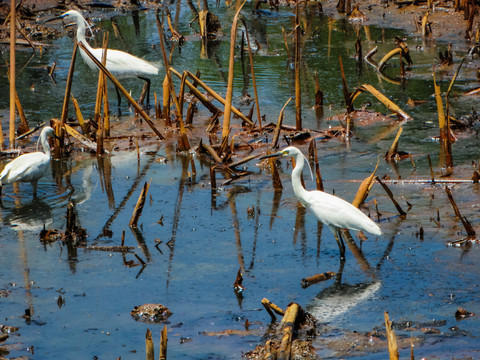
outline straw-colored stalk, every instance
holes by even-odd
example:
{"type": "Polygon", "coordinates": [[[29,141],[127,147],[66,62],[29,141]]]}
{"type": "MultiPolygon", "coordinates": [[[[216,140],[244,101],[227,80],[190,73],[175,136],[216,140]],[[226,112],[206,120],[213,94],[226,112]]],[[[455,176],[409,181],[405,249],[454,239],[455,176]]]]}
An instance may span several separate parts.
{"type": "Polygon", "coordinates": [[[149,189],[150,183],[145,182],[140,195],[129,223],[129,226],[135,228],[137,227],[137,224],[142,212],[145,202],[147,194],[149,189]]]}
{"type": "Polygon", "coordinates": [[[168,76],[166,75],[163,82],[163,116],[165,120],[167,128],[171,126],[170,109],[170,99],[171,97],[170,92],[170,88],[168,76]]]}
{"type": "Polygon", "coordinates": [[[285,46],[287,53],[287,59],[291,58],[290,57],[290,54],[287,40],[287,36],[284,28],[282,26],[282,32],[285,46]]]}
{"type": "Polygon", "coordinates": [[[75,110],[78,121],[82,130],[83,134],[85,134],[87,133],[87,129],[86,124],[77,100],[76,99],[72,94],[71,96],[71,100],[75,110]]]}
{"type": "Polygon", "coordinates": [[[278,360],[290,359],[294,328],[300,306],[296,303],[291,303],[286,310],[285,315],[282,319],[281,323],[284,324],[283,335],[279,349],[278,356],[278,360]]]}
{"type": "Polygon", "coordinates": [[[407,215],[406,214],[395,199],[392,192],[391,191],[386,184],[383,183],[381,179],[377,176],[375,178],[378,183],[382,186],[394,205],[399,213],[400,216],[404,217],[407,215]]]}
{"type": "Polygon", "coordinates": [[[88,50],[80,41],[79,45],[81,49],[85,51],[85,52],[95,63],[100,70],[104,72],[107,76],[114,84],[122,94],[123,94],[136,110],[139,114],[147,123],[159,138],[160,140],[164,140],[164,136],[158,131],[152,121],[149,117],[141,107],[131,96],[114,76],[94,57],[88,50]]]}
{"type": "Polygon", "coordinates": [[[267,298],[263,298],[261,302],[271,317],[273,322],[276,321],[276,316],[275,318],[274,312],[279,315],[284,317],[285,313],[280,307],[273,303],[269,300],[267,298]]]}
{"type": "MultiPolygon", "coordinates": [[[[187,75],[191,78],[214,98],[225,106],[226,100],[208,86],[196,76],[191,73],[192,72],[187,71],[187,75]]],[[[218,109],[211,104],[198,90],[193,84],[187,81],[185,83],[199,100],[214,114],[218,112],[218,109]]],[[[254,123],[237,109],[231,105],[232,112],[250,125],[254,127],[254,123]]],[[[180,79],[182,75],[177,71],[170,66],[170,71],[180,79]]]]}
{"type": "Polygon", "coordinates": [[[377,66],[377,70],[381,72],[388,61],[389,60],[394,56],[402,53],[403,49],[399,47],[397,47],[386,54],[380,61],[377,66]]]}
{"type": "MultiPolygon", "coordinates": [[[[249,36],[247,28],[247,25],[243,19],[241,20],[244,26],[247,42],[249,54],[249,58],[251,70],[252,80],[252,85],[254,90],[255,102],[256,106],[258,123],[260,131],[262,130],[261,115],[259,101],[258,93],[256,83],[255,73],[253,61],[253,57],[250,42],[249,36]]],[[[243,45],[242,48],[243,50],[243,45]]]]}
{"type": "Polygon", "coordinates": [[[443,102],[441,96],[440,86],[437,85],[435,77],[435,69],[433,69],[433,78],[435,94],[435,98],[437,106],[437,110],[439,123],[440,137],[440,141],[443,152],[445,156],[445,164],[447,168],[451,168],[453,165],[451,150],[451,138],[450,133],[449,122],[445,119],[447,118],[445,114],[444,109],[443,102]]]}
{"type": "Polygon", "coordinates": [[[160,351],[159,360],[166,360],[167,358],[167,340],[168,342],[167,333],[167,326],[165,325],[161,332],[160,351]]]}
{"type": "Polygon", "coordinates": [[[291,98],[290,97],[282,108],[280,114],[279,113],[279,118],[277,122],[277,125],[275,129],[274,134],[272,141],[272,148],[275,149],[278,147],[278,142],[280,134],[282,124],[284,116],[284,110],[285,108],[291,100],[291,98]]]}
{"type": "MultiPolygon", "coordinates": [[[[16,12],[16,1],[11,0],[10,23],[10,112],[9,135],[9,148],[12,149],[15,147],[15,117],[16,119],[15,106],[16,81],[15,74],[16,63],[15,54],[16,32],[15,30],[16,12]]],[[[0,131],[1,143],[1,147],[3,150],[3,131],[0,131]]]]}
{"type": "Polygon", "coordinates": [[[394,103],[379,91],[372,86],[368,84],[364,84],[359,87],[350,95],[352,104],[353,102],[362,92],[367,91],[369,92],[385,105],[390,110],[394,112],[399,116],[400,116],[406,120],[410,120],[412,119],[406,112],[401,109],[394,103]]]}
{"type": "Polygon", "coordinates": [[[401,128],[400,126],[399,129],[395,138],[392,144],[385,157],[387,158],[385,159],[390,159],[398,152],[398,148],[399,138],[403,130],[402,126],[401,128]]]}
{"type": "MultiPolygon", "coordinates": [[[[14,90],[15,94],[15,101],[16,111],[17,111],[21,121],[21,123],[18,128],[19,133],[24,133],[29,131],[29,128],[27,120],[17,92],[15,88],[14,90]]],[[[10,67],[7,61],[7,66],[8,70],[7,72],[8,80],[10,81],[11,74],[10,73],[10,67]]],[[[0,128],[1,130],[1,125],[0,128]]]]}
{"type": "Polygon", "coordinates": [[[152,334],[150,330],[148,328],[145,336],[146,348],[146,360],[155,360],[154,353],[154,347],[152,338],[152,334]]]}
{"type": "MultiPolygon", "coordinates": [[[[222,137],[227,139],[226,143],[228,143],[228,138],[230,131],[230,120],[232,105],[233,88],[234,72],[234,65],[235,49],[237,28],[240,12],[246,2],[245,0],[239,7],[234,17],[231,29],[230,51],[229,64],[229,70],[227,84],[227,90],[225,99],[226,103],[225,104],[224,119],[222,133],[222,137]]],[[[220,153],[221,155],[225,149],[221,149],[220,153]]]]}
{"type": "Polygon", "coordinates": [[[388,312],[385,311],[384,314],[386,330],[389,355],[390,360],[399,360],[399,354],[396,339],[395,332],[393,329],[392,325],[392,321],[389,320],[389,317],[388,312]]]}
{"type": "Polygon", "coordinates": [[[78,132],[67,124],[62,124],[61,127],[71,136],[72,136],[85,146],[97,152],[97,144],[78,132]]]}
{"type": "Polygon", "coordinates": [[[170,68],[164,42],[163,26],[160,20],[159,16],[157,11],[156,18],[157,28],[158,28],[163,60],[164,60],[164,68],[166,69],[166,73],[167,81],[169,88],[172,99],[173,98],[176,108],[177,114],[177,118],[180,118],[181,114],[179,102],[175,92],[174,86],[171,77],[170,68]]]}
{"type": "Polygon", "coordinates": [[[379,165],[379,161],[378,160],[375,168],[371,175],[368,177],[362,182],[352,203],[352,205],[358,208],[363,204],[369,192],[373,186],[375,179],[375,175],[379,165]]]}

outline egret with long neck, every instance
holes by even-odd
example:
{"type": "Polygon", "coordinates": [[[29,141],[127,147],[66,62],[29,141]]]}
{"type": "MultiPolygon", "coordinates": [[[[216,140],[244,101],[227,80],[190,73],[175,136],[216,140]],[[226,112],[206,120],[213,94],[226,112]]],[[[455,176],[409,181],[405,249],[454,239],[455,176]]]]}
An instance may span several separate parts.
{"type": "Polygon", "coordinates": [[[30,182],[32,186],[34,197],[37,193],[37,187],[39,179],[44,176],[47,171],[50,167],[51,157],[51,150],[48,141],[48,137],[57,137],[54,131],[50,126],[45,126],[42,131],[37,142],[37,151],[35,152],[24,154],[7,163],[6,165],[0,174],[0,195],[3,185],[18,182],[30,182]],[[39,144],[41,144],[44,151],[38,151],[39,144]]]}
{"type": "MultiPolygon", "coordinates": [[[[123,51],[112,49],[107,49],[106,64],[106,68],[116,77],[120,78],[137,77],[147,82],[147,104],[149,104],[150,81],[149,76],[158,75],[159,67],[148,61],[141,59],[123,51]]],[[[67,21],[75,23],[77,27],[76,37],[77,41],[83,43],[89,52],[100,62],[102,61],[103,48],[92,48],[88,43],[86,39],[86,32],[88,24],[82,15],[77,10],[69,10],[61,15],[47,21],[52,21],[58,19],[63,19],[67,21]]],[[[80,55],[88,66],[94,70],[98,69],[95,63],[82,48],[80,51],[80,55]]],[[[117,88],[118,105],[120,108],[120,95],[117,88]]]]}
{"type": "Polygon", "coordinates": [[[285,156],[291,156],[295,158],[295,166],[291,175],[293,190],[296,197],[302,205],[313,212],[317,219],[328,226],[334,235],[340,250],[340,256],[342,260],[345,258],[345,245],[341,233],[341,229],[347,229],[357,231],[364,231],[376,235],[381,235],[382,233],[378,225],[356,207],[344,200],[336,196],[318,190],[308,191],[303,187],[301,180],[301,176],[306,159],[302,152],[296,147],[290,146],[276,153],[262,157],[262,158],[285,156]]]}

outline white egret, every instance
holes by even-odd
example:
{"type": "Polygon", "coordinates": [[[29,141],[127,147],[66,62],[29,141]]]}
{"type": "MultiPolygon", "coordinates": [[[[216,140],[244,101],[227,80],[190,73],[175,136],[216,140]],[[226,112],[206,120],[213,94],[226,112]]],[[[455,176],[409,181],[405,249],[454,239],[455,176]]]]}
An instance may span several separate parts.
{"type": "Polygon", "coordinates": [[[319,221],[329,226],[330,229],[334,235],[339,247],[341,259],[345,259],[345,247],[340,229],[346,229],[358,231],[364,231],[376,235],[382,235],[381,229],[367,216],[351,204],[344,200],[336,196],[320,191],[308,191],[301,185],[301,175],[304,165],[307,160],[301,151],[295,147],[290,146],[274,154],[265,156],[259,159],[283,156],[291,156],[295,158],[296,165],[292,172],[292,184],[294,193],[296,197],[302,205],[313,212],[319,221]]]}
{"type": "MultiPolygon", "coordinates": [[[[150,80],[147,76],[157,75],[159,71],[158,67],[152,63],[134,56],[128,53],[119,50],[111,49],[107,49],[106,67],[112,74],[118,78],[137,77],[147,82],[147,104],[149,104],[150,80]]],[[[88,50],[100,63],[102,60],[103,48],[92,48],[86,40],[86,29],[88,25],[83,16],[77,10],[69,10],[61,15],[47,21],[52,21],[58,19],[63,19],[71,21],[77,25],[77,32],[76,34],[77,42],[82,42],[88,50]]],[[[87,65],[94,70],[98,69],[94,61],[87,55],[83,49],[80,49],[80,54],[87,65]]],[[[118,102],[120,108],[120,95],[117,88],[118,102]]]]}
{"type": "Polygon", "coordinates": [[[18,182],[29,182],[32,184],[34,196],[36,196],[37,185],[40,178],[43,177],[49,168],[51,159],[51,150],[48,141],[48,137],[57,137],[54,131],[51,127],[47,126],[42,130],[37,143],[37,151],[35,152],[24,154],[7,163],[6,165],[0,174],[0,195],[3,185],[18,182]],[[38,146],[40,142],[43,146],[44,152],[38,151],[38,146]]]}

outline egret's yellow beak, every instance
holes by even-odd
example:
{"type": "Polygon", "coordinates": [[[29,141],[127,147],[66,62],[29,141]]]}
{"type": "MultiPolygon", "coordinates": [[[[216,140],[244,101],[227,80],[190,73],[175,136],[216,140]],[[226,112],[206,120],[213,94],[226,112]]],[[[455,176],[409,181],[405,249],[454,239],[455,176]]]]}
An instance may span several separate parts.
{"type": "Polygon", "coordinates": [[[260,157],[259,160],[262,160],[268,158],[284,156],[286,154],[285,151],[281,151],[268,155],[260,157]]]}

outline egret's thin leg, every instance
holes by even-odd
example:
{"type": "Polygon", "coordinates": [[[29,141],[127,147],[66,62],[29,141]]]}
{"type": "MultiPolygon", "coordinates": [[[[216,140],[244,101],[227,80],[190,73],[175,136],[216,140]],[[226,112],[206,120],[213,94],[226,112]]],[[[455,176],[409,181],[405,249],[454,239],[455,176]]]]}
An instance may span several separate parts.
{"type": "Polygon", "coordinates": [[[342,231],[339,229],[334,232],[335,238],[339,247],[340,253],[340,258],[341,260],[345,260],[345,245],[340,231],[342,231]]]}
{"type": "Polygon", "coordinates": [[[38,180],[34,180],[30,183],[32,184],[33,192],[33,196],[36,197],[37,197],[37,190],[38,180]]]}
{"type": "Polygon", "coordinates": [[[115,89],[117,94],[118,105],[118,109],[120,110],[121,104],[121,95],[119,90],[115,85],[115,89]]]}
{"type": "Polygon", "coordinates": [[[146,103],[148,109],[150,106],[150,100],[149,102],[150,96],[150,79],[140,76],[138,76],[138,78],[144,80],[147,84],[147,101],[146,103]]]}

